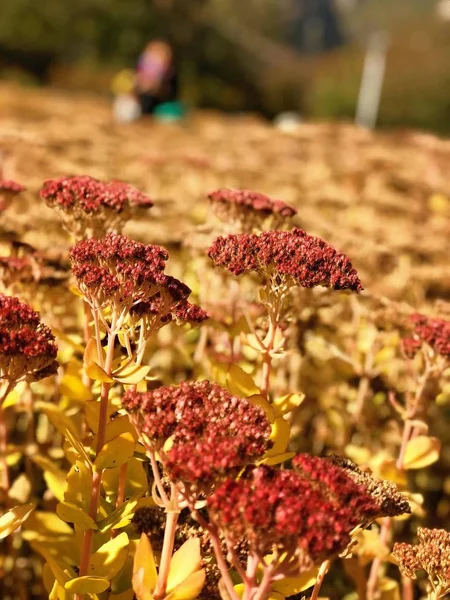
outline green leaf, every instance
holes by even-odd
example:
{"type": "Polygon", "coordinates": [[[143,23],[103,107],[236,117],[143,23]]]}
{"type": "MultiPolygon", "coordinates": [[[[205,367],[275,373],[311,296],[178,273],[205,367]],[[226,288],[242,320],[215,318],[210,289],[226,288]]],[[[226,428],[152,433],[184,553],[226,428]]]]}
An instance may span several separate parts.
{"type": "Polygon", "coordinates": [[[126,432],[117,436],[105,444],[95,459],[94,466],[97,471],[118,467],[128,461],[133,456],[136,443],[133,434],[126,432]]]}
{"type": "Polygon", "coordinates": [[[56,508],[56,513],[63,521],[77,525],[82,531],[90,529],[95,530],[99,528],[91,517],[78,506],[70,502],[65,501],[58,504],[56,508]]]}

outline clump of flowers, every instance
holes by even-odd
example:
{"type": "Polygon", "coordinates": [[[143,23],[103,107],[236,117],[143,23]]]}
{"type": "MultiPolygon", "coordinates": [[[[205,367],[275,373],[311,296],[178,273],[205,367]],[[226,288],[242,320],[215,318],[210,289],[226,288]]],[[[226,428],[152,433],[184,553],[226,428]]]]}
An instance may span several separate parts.
{"type": "Polygon", "coordinates": [[[273,199],[266,195],[255,191],[223,188],[209,193],[208,198],[214,215],[222,222],[229,226],[231,230],[243,233],[250,233],[256,229],[276,229],[287,223],[293,217],[297,214],[297,210],[292,206],[280,200],[273,199]]]}
{"type": "Polygon", "coordinates": [[[244,466],[261,457],[269,446],[270,426],[264,411],[247,400],[233,395],[219,385],[208,381],[197,382],[185,381],[176,386],[165,386],[143,393],[128,391],[122,400],[122,405],[130,413],[139,432],[144,434],[151,451],[160,451],[170,437],[171,442],[170,449],[162,453],[164,465],[171,479],[188,487],[191,493],[206,490],[221,478],[235,474],[244,466]]]}
{"type": "Polygon", "coordinates": [[[0,371],[2,381],[7,382],[9,389],[21,380],[36,381],[55,373],[58,367],[56,359],[57,349],[54,337],[49,328],[41,322],[39,314],[17,298],[0,294],[0,371]]]}
{"type": "Polygon", "coordinates": [[[25,186],[11,180],[0,180],[0,212],[6,210],[11,204],[16,196],[26,190],[25,186]]]}
{"type": "MultiPolygon", "coordinates": [[[[294,470],[282,470],[267,466],[261,466],[247,469],[239,479],[227,479],[219,485],[207,500],[207,508],[211,519],[224,534],[230,548],[244,537],[249,542],[249,555],[247,567],[233,563],[238,572],[246,574],[244,581],[246,587],[259,587],[260,596],[265,598],[275,582],[285,577],[292,577],[344,551],[351,541],[352,532],[358,527],[365,527],[375,519],[385,515],[383,506],[363,482],[358,482],[343,468],[326,459],[301,454],[293,459],[294,470]],[[248,566],[257,564],[263,569],[264,576],[258,585],[255,578],[256,571],[248,566]],[[270,561],[261,560],[267,553],[272,553],[270,561]]],[[[399,504],[397,514],[404,512],[399,504]]]]}
{"type": "Polygon", "coordinates": [[[417,572],[423,571],[427,574],[429,585],[428,596],[429,600],[436,600],[443,597],[450,592],[450,534],[444,530],[438,529],[418,528],[417,535],[419,544],[413,545],[406,543],[395,543],[393,550],[393,555],[397,560],[401,571],[405,576],[413,579],[417,579],[417,572]]]}
{"type": "Polygon", "coordinates": [[[410,316],[410,323],[413,328],[412,336],[402,339],[404,353],[410,358],[413,358],[418,351],[426,344],[437,354],[446,357],[450,357],[450,321],[438,318],[432,318],[422,314],[415,313],[410,316]]]}
{"type": "Polygon", "coordinates": [[[209,255],[217,266],[223,267],[235,275],[253,272],[257,272],[265,278],[272,280],[273,287],[297,285],[308,288],[321,285],[338,290],[362,291],[362,287],[356,271],[348,258],[337,251],[320,238],[309,235],[303,230],[295,228],[289,231],[269,231],[259,235],[253,234],[230,235],[226,237],[219,237],[209,249],[209,255]]]}
{"type": "Polygon", "coordinates": [[[102,182],[89,176],[62,177],[45,181],[40,194],[49,207],[58,209],[61,213],[63,226],[76,238],[87,237],[99,237],[110,231],[120,231],[124,225],[135,213],[138,208],[151,208],[154,204],[149,197],[130,185],[119,181],[102,182]]]}

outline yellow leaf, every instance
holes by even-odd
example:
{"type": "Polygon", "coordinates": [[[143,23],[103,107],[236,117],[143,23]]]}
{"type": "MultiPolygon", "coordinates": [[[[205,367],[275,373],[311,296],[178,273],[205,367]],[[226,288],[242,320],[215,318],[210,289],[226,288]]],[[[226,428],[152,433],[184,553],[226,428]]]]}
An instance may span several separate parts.
{"type": "Polygon", "coordinates": [[[39,537],[50,537],[54,536],[59,537],[67,537],[73,535],[73,529],[67,523],[63,521],[53,512],[41,511],[35,511],[30,516],[25,525],[23,535],[27,540],[36,539],[39,537]]]}
{"type": "Polygon", "coordinates": [[[18,401],[20,397],[19,392],[15,389],[9,393],[6,398],[2,405],[2,409],[4,410],[9,407],[14,406],[18,401]]]}
{"type": "Polygon", "coordinates": [[[110,580],[121,570],[124,565],[128,555],[128,550],[129,542],[127,533],[123,532],[117,536],[104,544],[91,556],[88,571],[91,576],[98,576],[110,580]]]}
{"type": "Polygon", "coordinates": [[[231,365],[228,370],[226,377],[227,386],[231,393],[238,396],[245,397],[261,394],[258,387],[255,383],[252,377],[237,365],[231,365]]]}
{"type": "Polygon", "coordinates": [[[384,577],[379,581],[378,586],[379,596],[380,600],[400,600],[400,594],[398,582],[390,578],[384,577]]]}
{"type": "Polygon", "coordinates": [[[290,412],[301,405],[305,398],[305,395],[301,393],[293,393],[281,397],[274,400],[273,405],[277,416],[282,416],[290,412]]]}
{"type": "Polygon", "coordinates": [[[53,574],[53,575],[60,585],[64,586],[71,578],[75,576],[73,569],[68,565],[59,560],[52,556],[49,550],[41,544],[35,543],[31,543],[33,549],[43,556],[48,564],[53,574]]]}
{"type": "Polygon", "coordinates": [[[252,405],[260,407],[265,412],[266,416],[270,423],[273,423],[275,419],[275,412],[272,406],[265,397],[259,394],[258,394],[247,397],[247,399],[252,405]]]}
{"type": "Polygon", "coordinates": [[[287,577],[273,584],[273,590],[287,597],[297,594],[313,586],[316,581],[319,567],[314,567],[309,570],[296,577],[287,577]]]}
{"type": "Polygon", "coordinates": [[[87,343],[83,355],[83,361],[86,365],[91,362],[94,362],[100,365],[103,363],[106,356],[106,353],[102,346],[102,356],[99,356],[97,342],[95,337],[91,337],[87,343]]]}
{"type": "Polygon", "coordinates": [[[63,521],[77,525],[82,530],[92,529],[95,530],[99,528],[91,517],[78,506],[69,502],[65,501],[58,504],[56,508],[56,513],[63,521]]]}
{"type": "Polygon", "coordinates": [[[35,508],[35,504],[29,502],[28,504],[17,506],[3,514],[0,518],[0,540],[5,538],[21,526],[26,520],[35,508]]]}
{"type": "MultiPolygon", "coordinates": [[[[92,432],[96,433],[98,429],[99,418],[100,408],[100,402],[97,400],[88,401],[85,405],[85,414],[87,423],[89,428],[92,432]]],[[[108,419],[117,411],[117,407],[110,402],[108,404],[108,419]]]]}
{"type": "Polygon", "coordinates": [[[75,341],[72,337],[68,335],[64,332],[52,326],[52,332],[57,338],[61,340],[67,344],[75,351],[82,355],[84,351],[83,346],[75,341]]]}
{"type": "Polygon", "coordinates": [[[97,594],[101,593],[105,591],[109,588],[110,584],[108,580],[101,577],[84,576],[73,579],[65,584],[65,589],[72,593],[85,594],[97,594]]]}
{"type": "Polygon", "coordinates": [[[143,366],[132,363],[124,367],[120,367],[113,372],[113,376],[116,381],[123,384],[135,385],[141,382],[148,374],[150,370],[151,366],[143,366]]]}
{"type": "Polygon", "coordinates": [[[272,430],[270,438],[273,442],[273,447],[266,453],[268,457],[272,457],[277,455],[282,454],[286,451],[289,442],[290,436],[290,426],[289,422],[282,417],[277,417],[272,425],[272,430]]]}
{"type": "Polygon", "coordinates": [[[48,487],[57,499],[60,502],[64,500],[64,494],[66,487],[66,474],[47,458],[39,455],[31,457],[32,459],[44,472],[44,478],[48,487]]]}
{"type": "Polygon", "coordinates": [[[78,376],[66,373],[63,378],[60,385],[60,393],[65,396],[71,399],[76,401],[85,402],[89,401],[92,397],[91,391],[83,384],[82,380],[78,376]]]}
{"type": "MultiPolygon", "coordinates": [[[[142,461],[137,459],[136,457],[132,457],[127,464],[127,472],[125,490],[125,497],[129,497],[133,496],[139,492],[142,494],[142,491],[148,489],[148,482],[146,473],[142,461]]],[[[107,496],[116,496],[118,488],[121,466],[113,469],[109,469],[104,472],[102,478],[102,484],[107,496]]]]}
{"type": "Polygon", "coordinates": [[[190,575],[170,593],[166,596],[166,600],[194,600],[200,593],[204,584],[206,576],[205,569],[198,570],[190,575]]]}
{"type": "Polygon", "coordinates": [[[117,436],[105,444],[95,459],[94,466],[97,471],[118,467],[128,461],[133,456],[135,448],[135,440],[133,434],[126,432],[117,436]]]}
{"type": "Polygon", "coordinates": [[[115,381],[105,371],[100,365],[93,361],[85,364],[85,371],[89,378],[104,383],[112,383],[115,381]]]}
{"type": "Polygon", "coordinates": [[[138,600],[152,600],[152,593],[156,586],[157,580],[157,572],[155,560],[153,552],[149,538],[143,532],[138,543],[134,559],[132,582],[134,591],[138,600]]]}
{"type": "Polygon", "coordinates": [[[429,466],[438,460],[441,446],[441,444],[438,438],[422,435],[414,438],[409,441],[406,447],[403,463],[404,469],[420,469],[429,466]]]}
{"type": "Polygon", "coordinates": [[[65,436],[68,441],[72,447],[76,450],[81,459],[85,461],[87,465],[91,465],[90,459],[84,447],[78,439],[68,430],[65,431],[65,436]]]}
{"type": "Polygon", "coordinates": [[[287,461],[291,459],[295,456],[296,452],[287,452],[273,456],[264,458],[260,461],[258,461],[258,464],[263,464],[271,466],[277,465],[287,461]]]}
{"type": "Polygon", "coordinates": [[[9,498],[21,504],[23,504],[29,499],[31,490],[31,484],[28,477],[25,473],[21,473],[15,480],[9,490],[8,494],[9,498]]]}
{"type": "MultiPolygon", "coordinates": [[[[128,415],[123,415],[115,418],[107,424],[105,436],[105,442],[109,442],[120,434],[128,432],[132,435],[134,440],[137,441],[138,439],[138,435],[135,428],[131,423],[129,419],[128,415]]],[[[96,436],[93,438],[96,439],[96,436]]]]}
{"type": "Polygon", "coordinates": [[[168,579],[167,590],[168,594],[172,591],[193,573],[201,568],[201,563],[202,561],[200,547],[200,540],[197,538],[192,538],[188,540],[173,554],[170,565],[168,579]]]}
{"type": "Polygon", "coordinates": [[[66,429],[70,431],[75,437],[79,437],[79,433],[73,421],[56,405],[49,402],[39,401],[34,403],[34,407],[39,411],[44,412],[52,424],[58,431],[61,435],[65,436],[66,429]]]}
{"type": "Polygon", "coordinates": [[[76,505],[83,509],[86,513],[88,510],[90,500],[92,484],[92,474],[85,464],[80,461],[76,461],[72,466],[67,476],[67,485],[64,500],[68,502],[76,505]]]}

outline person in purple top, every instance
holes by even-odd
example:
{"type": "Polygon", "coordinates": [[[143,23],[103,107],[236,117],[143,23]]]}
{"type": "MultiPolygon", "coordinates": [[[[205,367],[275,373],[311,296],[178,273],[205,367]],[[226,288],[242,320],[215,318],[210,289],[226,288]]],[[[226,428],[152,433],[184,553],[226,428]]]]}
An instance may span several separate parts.
{"type": "Polygon", "coordinates": [[[174,64],[173,50],[168,43],[160,40],[156,40],[149,43],[145,48],[138,60],[136,68],[136,92],[141,108],[142,114],[152,114],[158,105],[176,100],[178,88],[176,71],[174,64]]]}

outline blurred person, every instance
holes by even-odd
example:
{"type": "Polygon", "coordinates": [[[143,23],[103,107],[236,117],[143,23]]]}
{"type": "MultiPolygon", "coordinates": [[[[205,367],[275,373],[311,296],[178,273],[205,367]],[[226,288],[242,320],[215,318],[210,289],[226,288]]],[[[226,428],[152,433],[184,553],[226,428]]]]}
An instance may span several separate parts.
{"type": "Polygon", "coordinates": [[[135,78],[135,90],[141,109],[141,113],[145,115],[153,114],[159,105],[176,101],[178,90],[178,84],[172,48],[168,43],[160,40],[156,40],[148,43],[138,60],[135,78]]]}

